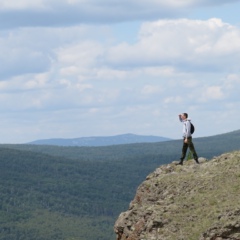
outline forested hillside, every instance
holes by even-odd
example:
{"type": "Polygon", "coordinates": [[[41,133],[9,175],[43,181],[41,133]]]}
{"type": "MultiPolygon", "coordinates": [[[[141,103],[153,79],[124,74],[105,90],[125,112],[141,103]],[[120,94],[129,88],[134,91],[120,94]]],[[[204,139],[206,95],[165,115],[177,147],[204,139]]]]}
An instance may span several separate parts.
{"type": "Polygon", "coordinates": [[[136,187],[153,168],[158,164],[156,159],[152,158],[127,158],[121,161],[117,160],[113,161],[106,160],[98,161],[81,160],[81,156],[78,160],[56,157],[45,154],[21,150],[2,148],[0,150],[0,187],[1,191],[0,208],[0,239],[12,240],[19,239],[29,240],[36,239],[52,240],[69,239],[81,239],[102,240],[113,239],[113,235],[112,226],[116,217],[128,204],[129,200],[133,197],[136,187]]]}
{"type": "MultiPolygon", "coordinates": [[[[0,207],[0,240],[32,239],[37,240],[43,239],[72,240],[110,240],[114,239],[113,226],[116,217],[126,208],[133,197],[139,184],[144,180],[147,175],[160,165],[168,163],[178,159],[181,151],[181,140],[167,142],[143,144],[133,144],[104,147],[67,147],[24,145],[0,145],[0,186],[1,190],[0,207]]],[[[194,139],[199,155],[209,159],[216,155],[226,152],[240,149],[240,130],[231,133],[205,138],[194,139]]]]}

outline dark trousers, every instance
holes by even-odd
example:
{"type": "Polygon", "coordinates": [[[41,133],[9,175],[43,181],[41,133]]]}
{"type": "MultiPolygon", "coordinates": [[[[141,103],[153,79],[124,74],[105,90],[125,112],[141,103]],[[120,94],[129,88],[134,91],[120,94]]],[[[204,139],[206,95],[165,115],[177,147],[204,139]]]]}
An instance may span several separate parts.
{"type": "Polygon", "coordinates": [[[198,156],[195,149],[194,145],[192,141],[192,137],[188,137],[187,140],[188,140],[186,144],[184,141],[186,139],[183,139],[182,155],[180,159],[183,161],[186,155],[188,147],[189,147],[189,148],[193,155],[193,157],[196,161],[198,158],[198,156]]]}

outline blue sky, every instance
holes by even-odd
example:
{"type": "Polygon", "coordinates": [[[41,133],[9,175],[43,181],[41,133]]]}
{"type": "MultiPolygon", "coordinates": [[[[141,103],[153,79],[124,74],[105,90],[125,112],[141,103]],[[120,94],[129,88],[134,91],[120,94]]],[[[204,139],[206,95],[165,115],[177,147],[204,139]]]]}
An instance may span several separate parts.
{"type": "Polygon", "coordinates": [[[187,111],[196,127],[195,137],[210,136],[240,129],[239,99],[240,85],[240,17],[238,13],[240,6],[240,0],[185,0],[181,1],[177,0],[127,0],[34,0],[0,0],[0,101],[0,123],[1,128],[0,143],[24,143],[39,139],[54,138],[73,138],[91,136],[109,136],[127,133],[162,136],[177,139],[181,138],[181,125],[178,121],[178,114],[187,111]]]}

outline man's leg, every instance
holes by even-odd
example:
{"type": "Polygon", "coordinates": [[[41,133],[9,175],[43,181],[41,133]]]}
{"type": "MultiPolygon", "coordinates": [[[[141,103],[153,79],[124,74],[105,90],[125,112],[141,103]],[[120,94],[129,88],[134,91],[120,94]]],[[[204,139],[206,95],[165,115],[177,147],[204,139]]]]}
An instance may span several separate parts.
{"type": "Polygon", "coordinates": [[[182,153],[179,164],[182,165],[185,158],[188,147],[188,143],[186,143],[185,144],[184,139],[183,140],[182,153]]]}
{"type": "Polygon", "coordinates": [[[198,160],[198,156],[195,149],[194,145],[192,141],[192,137],[191,137],[189,138],[188,139],[188,144],[189,148],[193,155],[193,157],[197,164],[198,162],[199,164],[198,160]]]}

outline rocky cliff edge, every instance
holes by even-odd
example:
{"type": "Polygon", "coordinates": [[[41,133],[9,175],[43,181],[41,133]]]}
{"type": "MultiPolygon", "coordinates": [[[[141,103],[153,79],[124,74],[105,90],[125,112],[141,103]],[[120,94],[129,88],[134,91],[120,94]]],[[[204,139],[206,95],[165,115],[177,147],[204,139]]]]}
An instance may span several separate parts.
{"type": "Polygon", "coordinates": [[[114,226],[117,240],[224,240],[240,240],[240,151],[236,151],[216,157],[209,161],[201,157],[199,166],[193,160],[185,161],[183,166],[178,165],[174,162],[170,164],[159,167],[154,172],[147,176],[146,180],[138,187],[136,194],[127,211],[120,214],[114,226]]]}

